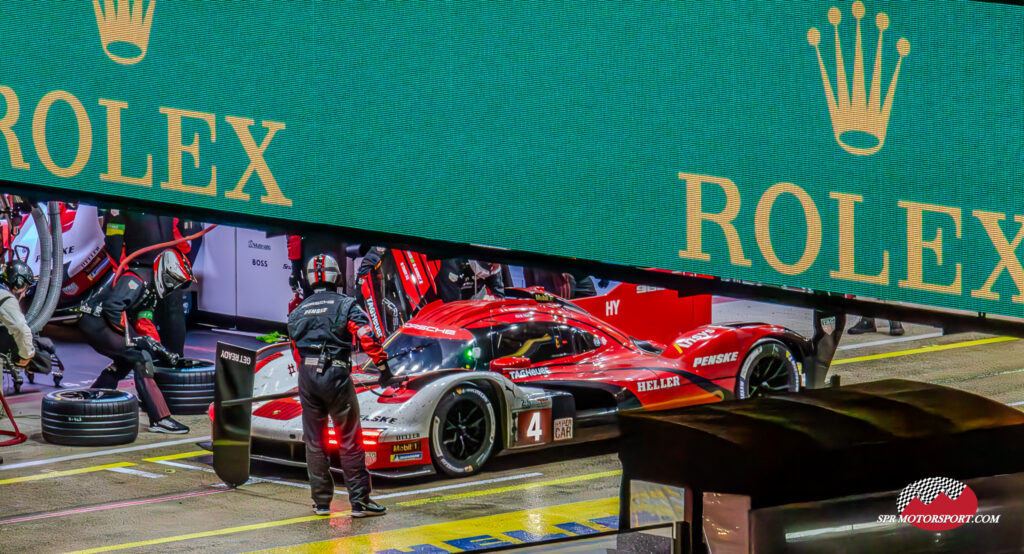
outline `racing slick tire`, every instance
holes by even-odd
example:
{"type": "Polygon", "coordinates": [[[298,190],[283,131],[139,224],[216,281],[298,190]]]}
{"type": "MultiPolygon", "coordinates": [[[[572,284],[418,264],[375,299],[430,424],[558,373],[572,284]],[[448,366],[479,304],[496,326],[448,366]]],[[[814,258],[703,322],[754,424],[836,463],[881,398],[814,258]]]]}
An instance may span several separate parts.
{"type": "Polygon", "coordinates": [[[493,408],[485,393],[479,389],[468,386],[458,386],[448,391],[442,396],[435,409],[431,423],[430,444],[433,461],[439,471],[450,476],[465,476],[477,473],[492,454],[495,446],[496,420],[493,408]]]}
{"type": "Polygon", "coordinates": [[[129,392],[118,390],[86,388],[54,391],[43,396],[41,413],[42,435],[45,441],[55,444],[75,446],[105,446],[131,443],[137,438],[139,429],[139,410],[137,397],[129,392]]]}
{"type": "Polygon", "coordinates": [[[215,370],[214,363],[210,361],[186,358],[175,368],[154,364],[154,378],[163,395],[170,412],[175,415],[193,415],[206,413],[210,405],[214,400],[214,390],[215,370]]]}
{"type": "Polygon", "coordinates": [[[799,391],[800,384],[798,364],[791,350],[781,341],[774,339],[764,339],[754,344],[745,356],[737,377],[735,395],[740,399],[799,391]]]}

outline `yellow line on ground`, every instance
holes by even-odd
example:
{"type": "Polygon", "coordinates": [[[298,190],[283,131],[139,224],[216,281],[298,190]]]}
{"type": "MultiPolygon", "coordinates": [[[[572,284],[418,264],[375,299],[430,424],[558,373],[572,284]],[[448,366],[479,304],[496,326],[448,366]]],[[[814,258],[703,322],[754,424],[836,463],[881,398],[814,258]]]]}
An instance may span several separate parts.
{"type": "Polygon", "coordinates": [[[610,471],[563,478],[533,483],[528,483],[503,487],[438,496],[412,500],[397,503],[398,506],[414,506],[433,503],[500,493],[521,490],[526,490],[535,488],[576,482],[620,475],[622,470],[610,471]]]}
{"type": "Polygon", "coordinates": [[[105,470],[107,469],[132,466],[137,464],[129,462],[120,462],[111,464],[97,466],[93,466],[79,469],[49,472],[22,477],[12,478],[0,480],[0,485],[46,479],[105,470]]]}
{"type": "Polygon", "coordinates": [[[196,457],[211,454],[211,451],[205,450],[194,451],[176,454],[149,458],[144,458],[143,461],[150,462],[166,461],[196,457]]]}
{"type": "Polygon", "coordinates": [[[569,522],[599,531],[607,530],[587,520],[595,518],[616,516],[618,512],[618,497],[602,499],[520,511],[392,530],[261,551],[267,553],[374,552],[391,549],[405,549],[420,545],[428,545],[435,548],[431,551],[443,550],[453,552],[523,543],[517,536],[560,534],[564,536],[574,536],[570,531],[553,526],[569,522]]]}
{"type": "MultiPolygon", "coordinates": [[[[77,551],[69,554],[83,554],[103,552],[163,544],[201,538],[251,531],[319,520],[347,516],[349,511],[332,513],[328,516],[308,516],[226,528],[161,538],[112,545],[77,551]]],[[[401,506],[409,506],[423,504],[431,502],[438,502],[532,488],[562,484],[618,475],[622,472],[618,470],[583,475],[515,486],[501,487],[466,493],[447,495],[428,498],[421,501],[409,501],[397,504],[401,506]]]]}
{"type": "Polygon", "coordinates": [[[132,542],[71,552],[67,554],[85,554],[103,552],[148,546],[235,533],[275,527],[332,518],[347,516],[349,511],[333,513],[329,516],[307,516],[275,521],[193,533],[155,539],[132,542]]]}
{"type": "Polygon", "coordinates": [[[831,362],[833,366],[902,356],[934,352],[942,351],[959,348],[983,345],[1016,340],[1016,337],[995,337],[991,338],[960,342],[949,344],[935,345],[912,349],[850,358],[835,360],[831,362]]]}

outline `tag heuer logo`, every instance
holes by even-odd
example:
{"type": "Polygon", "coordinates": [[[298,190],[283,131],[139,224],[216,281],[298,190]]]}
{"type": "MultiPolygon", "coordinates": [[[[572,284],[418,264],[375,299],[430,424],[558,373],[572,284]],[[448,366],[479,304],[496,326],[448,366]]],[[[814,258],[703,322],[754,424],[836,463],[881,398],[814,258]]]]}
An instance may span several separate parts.
{"type": "Polygon", "coordinates": [[[142,60],[146,55],[156,0],[103,0],[102,8],[99,0],[92,0],[98,28],[103,49],[111,60],[124,65],[133,65],[142,60]]]}
{"type": "Polygon", "coordinates": [[[853,2],[851,11],[856,22],[856,37],[852,81],[852,88],[848,83],[841,43],[839,26],[842,19],[841,11],[833,5],[828,12],[828,20],[834,29],[835,43],[835,89],[820,50],[821,34],[816,27],[810,28],[807,34],[808,43],[815,48],[835,138],[841,147],[852,154],[866,156],[878,152],[883,146],[903,58],[909,54],[910,44],[906,38],[900,38],[895,45],[899,56],[883,102],[881,95],[883,55],[883,35],[890,23],[887,14],[879,12],[875,18],[875,24],[878,30],[878,39],[869,94],[866,89],[861,33],[861,21],[865,14],[864,4],[860,0],[853,2]]]}

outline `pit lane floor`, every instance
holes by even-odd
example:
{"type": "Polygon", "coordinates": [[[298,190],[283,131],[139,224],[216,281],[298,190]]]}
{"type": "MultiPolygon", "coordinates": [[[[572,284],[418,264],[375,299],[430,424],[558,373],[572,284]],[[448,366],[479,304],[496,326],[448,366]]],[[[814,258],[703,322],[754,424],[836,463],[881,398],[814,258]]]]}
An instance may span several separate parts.
{"type": "MultiPolygon", "coordinates": [[[[567,536],[583,536],[611,530],[616,522],[619,469],[614,440],[497,458],[478,476],[461,479],[436,478],[407,481],[374,480],[376,499],[390,507],[386,517],[358,520],[347,517],[345,496],[336,494],[333,517],[312,516],[304,470],[265,464],[253,464],[254,481],[232,491],[221,485],[212,471],[210,454],[196,444],[208,440],[209,426],[204,415],[180,417],[193,431],[185,436],[158,435],[142,430],[136,443],[120,447],[92,448],[61,447],[44,443],[39,435],[39,397],[51,389],[47,376],[39,376],[33,392],[8,397],[19,424],[29,436],[29,442],[0,450],[0,552],[100,552],[129,549],[140,552],[192,551],[237,552],[262,550],[360,552],[453,552],[567,536]]],[[[906,337],[888,337],[884,321],[879,321],[881,333],[844,337],[833,370],[847,383],[893,377],[927,380],[975,392],[1012,405],[1024,406],[1024,341],[974,334],[943,335],[931,327],[908,325],[906,337]]],[[[804,310],[740,301],[715,303],[715,321],[750,319],[779,322],[805,334],[810,331],[810,313],[804,310]]],[[[87,386],[104,363],[83,345],[61,340],[60,351],[69,367],[64,383],[87,386]]],[[[251,345],[247,336],[202,331],[190,333],[188,356],[211,357],[216,340],[251,345]]]]}

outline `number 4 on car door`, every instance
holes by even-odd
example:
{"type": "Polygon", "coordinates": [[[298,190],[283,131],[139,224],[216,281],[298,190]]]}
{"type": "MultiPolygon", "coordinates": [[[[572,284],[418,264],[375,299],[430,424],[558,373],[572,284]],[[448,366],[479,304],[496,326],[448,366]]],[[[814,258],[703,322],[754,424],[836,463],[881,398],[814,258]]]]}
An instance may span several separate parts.
{"type": "Polygon", "coordinates": [[[523,446],[541,444],[551,442],[551,413],[550,409],[545,409],[541,410],[531,410],[518,412],[517,417],[517,438],[516,445],[523,446]]]}

